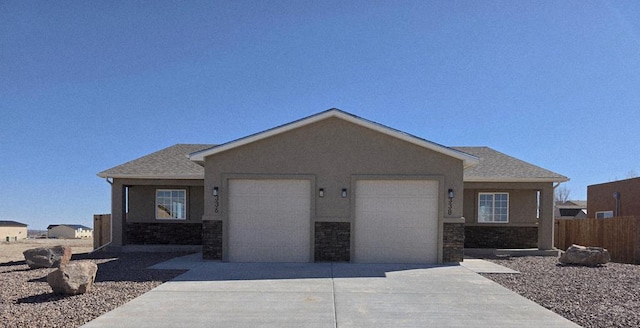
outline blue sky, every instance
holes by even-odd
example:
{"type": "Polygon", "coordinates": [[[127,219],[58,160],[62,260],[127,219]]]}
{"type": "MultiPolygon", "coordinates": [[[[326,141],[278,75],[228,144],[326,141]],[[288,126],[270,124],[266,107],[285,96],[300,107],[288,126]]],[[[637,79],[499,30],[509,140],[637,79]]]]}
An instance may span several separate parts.
{"type": "Polygon", "coordinates": [[[633,1],[204,1],[177,2],[161,1],[0,1],[0,200],[0,220],[18,220],[37,230],[53,223],[74,223],[92,226],[92,214],[110,212],[110,186],[95,173],[177,143],[222,143],[334,107],[447,146],[487,146],[572,178],[566,185],[574,199],[586,199],[587,185],[640,175],[640,139],[640,3],[633,1]]]}

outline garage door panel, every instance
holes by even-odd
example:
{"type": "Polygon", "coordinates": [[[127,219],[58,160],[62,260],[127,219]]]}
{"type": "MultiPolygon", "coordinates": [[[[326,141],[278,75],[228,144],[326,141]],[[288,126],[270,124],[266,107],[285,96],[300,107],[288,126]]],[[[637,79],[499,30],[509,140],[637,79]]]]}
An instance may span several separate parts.
{"type": "Polygon", "coordinates": [[[361,180],[356,183],[355,251],[355,262],[381,263],[398,262],[417,263],[437,263],[438,193],[438,182],[426,180],[379,180],[365,181],[361,180]]]}
{"type": "Polygon", "coordinates": [[[306,180],[234,180],[229,181],[229,260],[237,262],[310,262],[310,181],[306,180]]]}

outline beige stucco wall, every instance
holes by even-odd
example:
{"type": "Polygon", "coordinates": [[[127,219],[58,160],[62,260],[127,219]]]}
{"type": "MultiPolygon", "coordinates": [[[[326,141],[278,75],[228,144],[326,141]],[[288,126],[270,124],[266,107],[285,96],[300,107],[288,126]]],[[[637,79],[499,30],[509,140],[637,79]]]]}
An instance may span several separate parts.
{"type": "Polygon", "coordinates": [[[202,181],[200,186],[184,186],[165,184],[166,183],[158,180],[159,186],[138,185],[129,187],[129,212],[127,216],[127,222],[159,222],[188,223],[201,222],[204,211],[204,199],[202,181]],[[185,189],[187,196],[186,220],[157,220],[155,211],[156,189],[185,189]]]}
{"type": "Polygon", "coordinates": [[[0,242],[5,241],[7,241],[7,237],[9,237],[11,242],[12,241],[19,240],[28,238],[27,237],[27,227],[0,227],[0,242]]]}
{"type": "Polygon", "coordinates": [[[48,231],[47,236],[50,238],[67,238],[71,239],[76,238],[76,230],[70,227],[64,226],[57,226],[47,230],[48,231]]]}
{"type": "Polygon", "coordinates": [[[136,214],[132,216],[132,220],[143,220],[149,215],[155,219],[155,189],[159,186],[163,188],[190,188],[192,196],[189,199],[188,214],[187,220],[156,220],[153,222],[190,223],[201,222],[202,216],[201,216],[203,205],[202,187],[205,182],[201,179],[186,179],[182,180],[174,179],[122,179],[118,178],[113,180],[111,184],[111,221],[112,235],[110,247],[116,250],[123,245],[123,228],[127,216],[125,212],[126,196],[125,188],[130,187],[148,187],[154,190],[152,199],[147,201],[138,208],[136,202],[129,201],[129,210],[133,210],[136,214]],[[147,202],[153,202],[151,213],[150,215],[147,202]]]}
{"type": "MultiPolygon", "coordinates": [[[[439,209],[439,228],[442,232],[442,222],[449,219],[456,220],[462,216],[462,200],[460,196],[452,202],[452,213],[448,215],[447,189],[454,189],[457,195],[462,195],[463,164],[460,160],[336,118],[331,118],[207,157],[205,164],[205,207],[204,220],[221,220],[224,228],[228,226],[226,210],[228,202],[226,188],[230,178],[300,178],[312,180],[312,221],[328,221],[353,222],[354,190],[357,179],[424,179],[437,180],[440,186],[439,209]],[[215,187],[220,188],[219,211],[215,212],[214,198],[209,191],[215,187]],[[318,188],[324,188],[325,197],[321,198],[317,196],[318,188]],[[343,199],[340,194],[343,188],[347,189],[349,196],[343,199]]],[[[223,249],[226,248],[228,234],[223,232],[223,249]]]]}
{"type": "MultiPolygon", "coordinates": [[[[340,191],[346,187],[351,194],[353,187],[352,177],[359,175],[414,176],[441,176],[444,184],[440,187],[443,194],[449,187],[457,191],[462,190],[462,161],[336,118],[332,118],[205,158],[205,190],[211,190],[217,185],[220,189],[226,185],[226,179],[245,175],[257,174],[261,177],[284,175],[309,175],[315,178],[314,192],[321,188],[325,189],[325,197],[315,199],[315,218],[339,218],[348,220],[351,216],[350,205],[350,197],[341,198],[340,191]]],[[[205,193],[205,219],[220,220],[224,218],[224,209],[218,213],[214,213],[214,202],[209,193],[205,193]]],[[[461,202],[454,202],[451,217],[460,217],[462,213],[461,202]]],[[[225,193],[220,193],[222,206],[226,203],[225,193]]]]}
{"type": "Polygon", "coordinates": [[[510,183],[488,182],[466,182],[464,185],[464,209],[463,213],[466,221],[467,226],[538,226],[538,247],[541,249],[551,249],[553,246],[553,183],[549,182],[532,182],[510,183]],[[509,223],[479,223],[477,218],[478,214],[478,194],[482,192],[505,192],[509,193],[509,223]],[[540,191],[540,207],[539,220],[537,217],[537,192],[540,191]]]}

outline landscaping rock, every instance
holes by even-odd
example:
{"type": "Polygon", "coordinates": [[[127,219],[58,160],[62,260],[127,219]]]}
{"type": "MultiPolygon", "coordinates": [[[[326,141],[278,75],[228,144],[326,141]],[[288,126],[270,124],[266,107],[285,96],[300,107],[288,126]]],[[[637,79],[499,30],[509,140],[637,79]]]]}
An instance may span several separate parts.
{"type": "Polygon", "coordinates": [[[55,246],[53,247],[46,247],[29,249],[23,252],[26,262],[30,269],[59,267],[66,264],[70,261],[72,254],[71,246],[55,246]]]}
{"type": "Polygon", "coordinates": [[[47,275],[47,281],[54,293],[59,294],[72,295],[83,294],[91,290],[94,282],[97,271],[97,266],[95,263],[88,261],[82,261],[80,262],[73,262],[63,266],[47,275]]]}
{"type": "Polygon", "coordinates": [[[605,264],[609,262],[611,258],[609,252],[605,249],[601,247],[587,247],[574,244],[567,249],[567,251],[562,254],[559,259],[559,262],[563,264],[575,265],[594,266],[605,264]]]}

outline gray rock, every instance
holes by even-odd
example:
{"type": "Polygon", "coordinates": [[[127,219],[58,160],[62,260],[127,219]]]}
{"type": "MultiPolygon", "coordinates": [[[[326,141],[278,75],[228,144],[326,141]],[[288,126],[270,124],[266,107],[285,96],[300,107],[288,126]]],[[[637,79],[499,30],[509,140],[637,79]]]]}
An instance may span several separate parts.
{"type": "Polygon", "coordinates": [[[72,252],[71,251],[71,247],[67,246],[55,246],[53,247],[46,247],[29,249],[23,252],[26,262],[31,269],[40,268],[46,268],[59,267],[70,262],[72,252]]]}
{"type": "Polygon", "coordinates": [[[95,263],[88,261],[81,261],[79,262],[73,262],[63,266],[47,275],[47,281],[54,293],[59,294],[72,295],[83,294],[91,290],[94,282],[97,271],[97,266],[95,263]]]}
{"type": "Polygon", "coordinates": [[[559,262],[563,264],[578,265],[591,266],[595,266],[605,264],[609,262],[611,258],[609,252],[605,249],[601,247],[587,247],[573,244],[559,258],[559,262]]]}

